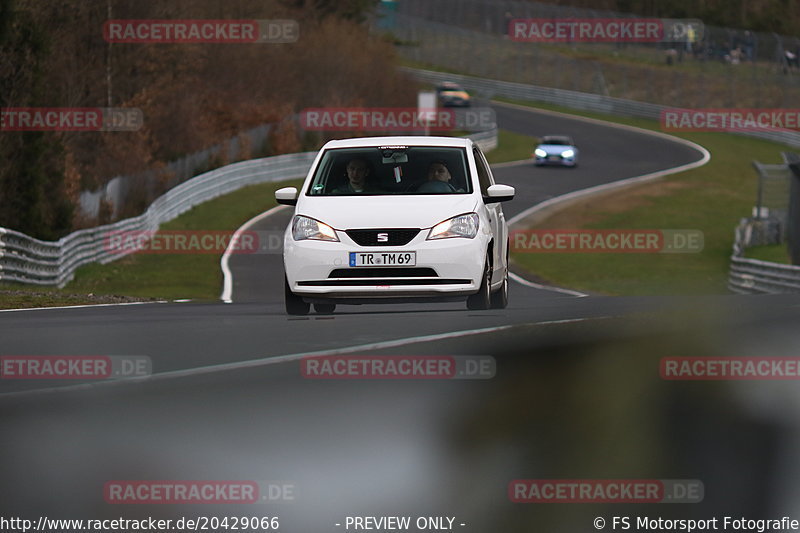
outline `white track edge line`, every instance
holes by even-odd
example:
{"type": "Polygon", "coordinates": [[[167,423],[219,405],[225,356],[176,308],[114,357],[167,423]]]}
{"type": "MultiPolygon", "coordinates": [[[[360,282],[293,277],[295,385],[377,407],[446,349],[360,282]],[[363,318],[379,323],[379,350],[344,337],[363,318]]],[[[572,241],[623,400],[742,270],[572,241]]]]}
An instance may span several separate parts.
{"type": "Polygon", "coordinates": [[[88,304],[69,306],[60,306],[44,307],[28,308],[6,309],[0,309],[0,313],[44,310],[54,310],[75,309],[88,308],[105,307],[124,306],[171,303],[167,300],[159,300],[157,301],[149,301],[127,302],[118,303],[96,304],[88,304]]]}
{"type": "Polygon", "coordinates": [[[533,288],[558,292],[578,297],[588,297],[589,295],[575,290],[554,286],[550,286],[544,285],[530,281],[512,272],[509,272],[509,278],[523,285],[533,288]]]}
{"type": "MultiPolygon", "coordinates": [[[[515,108],[538,113],[555,115],[563,117],[637,132],[659,137],[691,147],[701,153],[702,157],[697,161],[676,167],[595,186],[554,197],[533,206],[512,217],[507,223],[509,227],[538,211],[559,203],[583,196],[603,192],[634,183],[652,180],[668,175],[693,169],[707,164],[711,158],[710,152],[704,147],[689,140],[664,133],[619,123],[561,112],[496,101],[492,100],[492,104],[515,108]]],[[[525,279],[518,275],[509,273],[511,278],[520,283],[534,288],[570,294],[581,297],[589,295],[559,287],[542,285],[525,279]]]]}
{"type": "Polygon", "coordinates": [[[236,362],[211,365],[189,369],[169,371],[148,376],[129,378],[68,386],[0,393],[0,399],[34,396],[51,393],[70,392],[95,389],[139,382],[149,382],[196,376],[221,372],[266,366],[294,361],[307,357],[318,357],[364,351],[391,348],[417,343],[430,342],[466,336],[497,332],[519,326],[560,324],[607,318],[609,317],[585,317],[583,318],[567,319],[509,325],[405,338],[327,350],[295,353],[236,362]]]}
{"type": "Polygon", "coordinates": [[[220,263],[223,274],[223,290],[220,299],[226,303],[232,303],[233,277],[229,267],[229,260],[234,244],[238,242],[238,237],[252,225],[265,218],[287,207],[283,205],[278,205],[248,220],[236,230],[221,258],[220,263]]]}
{"type": "Polygon", "coordinates": [[[530,159],[524,159],[504,162],[492,164],[490,164],[491,169],[499,168],[503,168],[523,165],[527,163],[532,163],[533,159],[529,158],[530,159]]]}

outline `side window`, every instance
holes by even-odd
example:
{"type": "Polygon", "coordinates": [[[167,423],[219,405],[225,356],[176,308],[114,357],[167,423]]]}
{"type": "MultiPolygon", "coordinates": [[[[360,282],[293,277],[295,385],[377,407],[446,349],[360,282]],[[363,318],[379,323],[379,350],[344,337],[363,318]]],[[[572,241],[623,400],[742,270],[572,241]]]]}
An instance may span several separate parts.
{"type": "Polygon", "coordinates": [[[480,187],[482,195],[486,196],[488,187],[494,183],[488,166],[483,155],[476,146],[473,150],[473,154],[475,161],[479,179],[480,187]]]}

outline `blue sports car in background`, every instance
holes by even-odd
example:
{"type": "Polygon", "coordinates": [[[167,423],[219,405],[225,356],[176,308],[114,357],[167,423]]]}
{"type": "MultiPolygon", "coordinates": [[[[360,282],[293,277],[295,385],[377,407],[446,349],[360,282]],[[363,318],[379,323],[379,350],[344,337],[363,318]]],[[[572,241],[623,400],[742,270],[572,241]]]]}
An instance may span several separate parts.
{"type": "Polygon", "coordinates": [[[549,135],[542,137],[541,142],[536,148],[533,155],[537,166],[546,165],[557,165],[573,167],[577,166],[578,150],[571,137],[564,135],[549,135]]]}

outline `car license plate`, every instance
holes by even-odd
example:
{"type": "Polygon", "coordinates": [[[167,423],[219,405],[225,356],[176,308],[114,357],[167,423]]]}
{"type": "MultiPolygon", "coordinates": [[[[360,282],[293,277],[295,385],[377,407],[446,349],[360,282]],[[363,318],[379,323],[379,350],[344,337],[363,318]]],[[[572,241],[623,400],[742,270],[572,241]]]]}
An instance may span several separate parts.
{"type": "Polygon", "coordinates": [[[560,156],[555,155],[551,155],[547,158],[550,160],[554,160],[553,161],[561,159],[560,158],[560,156]]]}
{"type": "Polygon", "coordinates": [[[388,266],[415,266],[416,262],[416,252],[349,252],[349,267],[388,266]]]}

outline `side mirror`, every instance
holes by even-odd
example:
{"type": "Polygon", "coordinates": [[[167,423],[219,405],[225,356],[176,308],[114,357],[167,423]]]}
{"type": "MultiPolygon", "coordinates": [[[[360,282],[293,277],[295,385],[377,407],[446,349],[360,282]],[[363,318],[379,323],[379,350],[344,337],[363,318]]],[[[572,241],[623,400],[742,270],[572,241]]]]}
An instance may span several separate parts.
{"type": "Polygon", "coordinates": [[[515,194],[515,188],[510,186],[499,184],[491,185],[487,190],[487,196],[484,197],[484,203],[494,203],[508,201],[514,198],[515,194]]]}
{"type": "Polygon", "coordinates": [[[289,205],[293,206],[297,204],[298,191],[296,187],[285,187],[275,191],[275,196],[277,203],[285,205],[289,205]]]}

